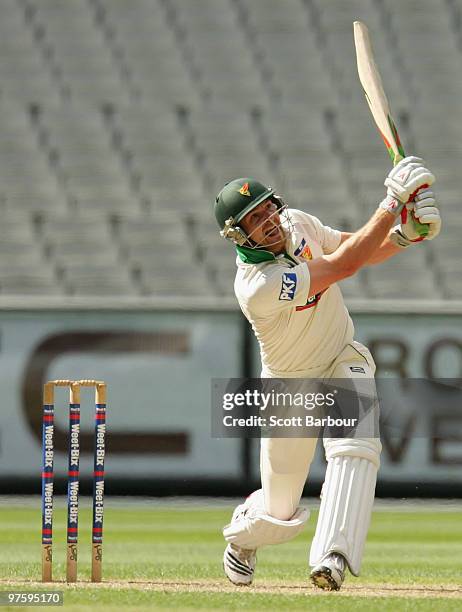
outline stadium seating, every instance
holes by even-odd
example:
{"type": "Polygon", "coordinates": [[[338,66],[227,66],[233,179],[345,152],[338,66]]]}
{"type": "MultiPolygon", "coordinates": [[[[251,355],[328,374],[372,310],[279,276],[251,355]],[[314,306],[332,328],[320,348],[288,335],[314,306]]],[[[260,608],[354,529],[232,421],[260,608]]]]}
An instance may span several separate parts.
{"type": "Polygon", "coordinates": [[[253,176],[274,186],[289,204],[315,214],[325,223],[351,232],[364,222],[383,195],[383,180],[390,163],[368,111],[357,77],[351,22],[360,18],[369,25],[380,68],[407,151],[423,154],[437,175],[439,197],[446,222],[441,236],[432,244],[411,249],[386,265],[368,269],[341,285],[350,298],[462,298],[462,284],[451,264],[458,242],[459,175],[462,164],[460,105],[462,90],[462,5],[442,0],[409,0],[394,11],[394,0],[251,0],[71,0],[3,0],[0,9],[0,204],[3,225],[0,229],[0,294],[203,296],[231,296],[235,264],[235,251],[219,237],[211,210],[217,189],[236,176],[253,176]],[[414,272],[426,269],[425,285],[414,272]]]}

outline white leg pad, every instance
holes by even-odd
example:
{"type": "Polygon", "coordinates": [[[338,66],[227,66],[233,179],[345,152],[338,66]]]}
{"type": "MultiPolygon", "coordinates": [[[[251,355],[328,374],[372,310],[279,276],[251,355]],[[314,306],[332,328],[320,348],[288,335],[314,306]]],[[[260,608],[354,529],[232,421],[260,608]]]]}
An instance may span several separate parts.
{"type": "Polygon", "coordinates": [[[266,545],[283,543],[292,539],[302,531],[309,517],[309,511],[305,508],[299,507],[289,521],[284,521],[267,515],[264,510],[262,491],[260,490],[255,492],[242,504],[235,509],[231,523],[225,526],[223,530],[224,537],[227,542],[246,549],[256,549],[266,545]]]}
{"type": "Polygon", "coordinates": [[[321,563],[328,554],[335,552],[342,554],[345,558],[352,574],[359,575],[362,557],[373,505],[381,445],[379,439],[329,439],[325,440],[327,465],[326,478],[323,486],[321,503],[315,536],[312,543],[310,555],[310,565],[315,566],[321,563]]]}

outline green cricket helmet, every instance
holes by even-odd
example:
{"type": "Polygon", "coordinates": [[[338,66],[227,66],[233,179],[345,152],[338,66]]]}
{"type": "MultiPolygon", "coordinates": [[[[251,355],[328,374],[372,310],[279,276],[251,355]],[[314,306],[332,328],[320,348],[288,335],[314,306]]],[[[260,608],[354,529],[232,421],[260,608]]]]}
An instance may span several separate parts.
{"type": "Polygon", "coordinates": [[[244,230],[239,225],[240,221],[252,210],[261,203],[270,198],[274,198],[274,189],[261,183],[255,179],[249,178],[238,178],[226,184],[216,197],[214,209],[216,219],[221,229],[220,234],[225,238],[239,245],[244,245],[249,240],[244,230]]]}

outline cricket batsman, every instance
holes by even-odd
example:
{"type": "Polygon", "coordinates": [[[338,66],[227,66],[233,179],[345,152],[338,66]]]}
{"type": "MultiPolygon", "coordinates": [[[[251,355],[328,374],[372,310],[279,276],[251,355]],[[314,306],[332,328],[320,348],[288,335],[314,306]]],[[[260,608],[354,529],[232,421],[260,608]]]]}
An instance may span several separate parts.
{"type": "MultiPolygon", "coordinates": [[[[419,157],[406,157],[392,169],[385,180],[386,196],[366,224],[354,233],[342,232],[324,225],[319,219],[302,211],[288,208],[272,188],[250,178],[240,178],[227,183],[216,197],[215,214],[222,236],[236,244],[237,270],[234,288],[242,311],[250,323],[259,343],[263,378],[374,378],[375,365],[369,350],[354,339],[354,328],[337,282],[356,273],[364,266],[379,264],[418,242],[435,238],[442,226],[432,187],[435,178],[419,157]],[[417,221],[428,225],[428,233],[420,235],[417,221]]],[[[379,438],[324,438],[327,466],[318,521],[310,552],[311,580],[316,587],[329,590],[340,590],[347,569],[356,577],[359,573],[373,504],[381,446],[379,438]]],[[[235,585],[249,585],[254,578],[257,548],[290,540],[302,531],[310,513],[299,504],[318,440],[308,438],[262,438],[260,451],[261,487],[234,510],[231,522],[222,530],[227,544],[224,554],[224,572],[235,585]]]]}

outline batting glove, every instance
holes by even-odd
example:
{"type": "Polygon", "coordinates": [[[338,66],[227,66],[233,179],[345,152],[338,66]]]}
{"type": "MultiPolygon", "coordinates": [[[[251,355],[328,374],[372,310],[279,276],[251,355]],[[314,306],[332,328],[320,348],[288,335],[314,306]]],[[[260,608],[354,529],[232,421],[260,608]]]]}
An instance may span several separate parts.
{"type": "Polygon", "coordinates": [[[397,198],[400,202],[407,203],[413,200],[419,190],[430,186],[434,183],[435,179],[434,175],[423,165],[424,163],[421,158],[411,156],[403,159],[391,170],[384,183],[387,188],[387,195],[397,198]]]}
{"type": "Polygon", "coordinates": [[[437,205],[433,191],[428,189],[419,192],[415,197],[415,203],[407,203],[401,214],[401,224],[393,229],[390,235],[390,239],[393,243],[402,248],[406,248],[412,244],[424,240],[431,240],[439,234],[441,227],[441,217],[437,205]],[[419,229],[416,223],[424,223],[429,225],[429,232],[424,236],[419,233],[419,229]]]}
{"type": "Polygon", "coordinates": [[[379,208],[383,209],[392,214],[398,216],[402,211],[405,205],[404,203],[400,202],[397,198],[390,195],[387,195],[383,201],[379,204],[379,208]]]}
{"type": "Polygon", "coordinates": [[[425,239],[430,240],[434,239],[440,232],[442,222],[440,213],[433,191],[429,189],[421,191],[415,196],[415,201],[414,214],[416,218],[420,223],[424,223],[429,225],[429,231],[425,239]]]}

